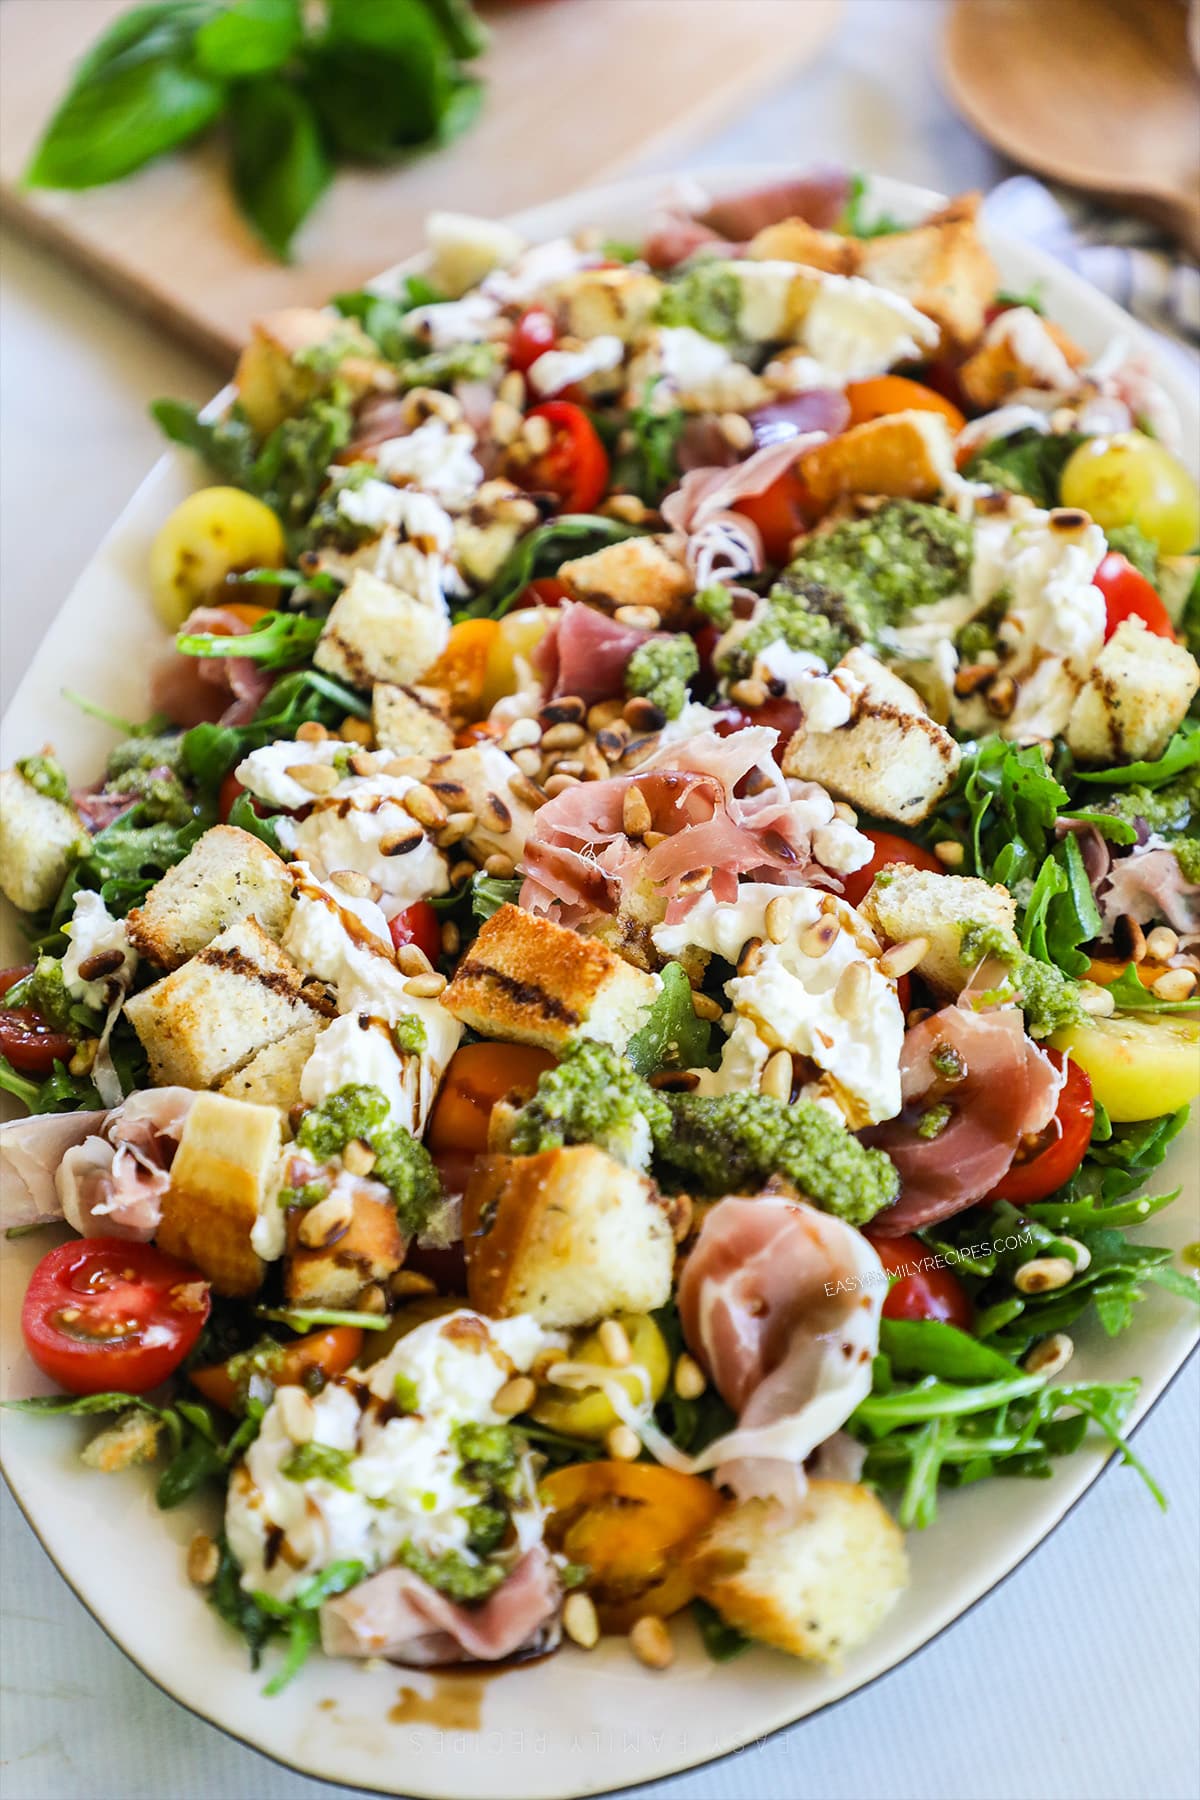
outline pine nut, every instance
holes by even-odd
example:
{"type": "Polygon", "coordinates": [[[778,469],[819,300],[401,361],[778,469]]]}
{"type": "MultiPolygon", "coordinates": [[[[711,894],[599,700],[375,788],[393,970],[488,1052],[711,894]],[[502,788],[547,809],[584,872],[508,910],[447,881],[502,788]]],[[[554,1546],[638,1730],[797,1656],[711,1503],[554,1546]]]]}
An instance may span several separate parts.
{"type": "Polygon", "coordinates": [[[338,785],[339,777],[335,769],[330,765],[313,763],[293,765],[286,768],[284,774],[306,790],[316,795],[326,794],[338,785]]]}
{"type": "Polygon", "coordinates": [[[326,740],[330,735],[325,726],[315,721],[306,721],[297,728],[296,735],[297,741],[314,743],[326,740]]]}
{"type": "Polygon", "coordinates": [[[615,494],[608,499],[599,510],[608,516],[627,523],[640,524],[649,516],[649,510],[638,496],[630,494],[615,494]]]}
{"type": "Polygon", "coordinates": [[[622,1423],[615,1426],[606,1434],[605,1445],[609,1455],[613,1460],[635,1462],[641,1454],[641,1443],[636,1433],[628,1426],[622,1423]]]}
{"type": "Polygon", "coordinates": [[[569,775],[555,773],[544,783],[544,792],[548,800],[555,798],[560,794],[577,785],[581,785],[579,778],[569,775]]]}
{"type": "Polygon", "coordinates": [[[614,699],[596,703],[587,711],[586,720],[588,730],[593,733],[598,733],[621,719],[624,701],[614,699]]]}
{"type": "Polygon", "coordinates": [[[642,833],[643,842],[647,850],[653,849],[659,844],[665,841],[667,834],[651,830],[642,833]]]}
{"type": "Polygon", "coordinates": [[[542,735],[542,728],[536,719],[527,717],[515,720],[501,743],[501,748],[507,753],[536,745],[540,742],[542,735]]]}
{"type": "Polygon", "coordinates": [[[544,416],[538,415],[524,419],[521,434],[525,444],[534,457],[544,456],[549,449],[552,439],[550,424],[544,416]]]}
{"type": "Polygon", "coordinates": [[[934,854],[943,865],[948,868],[960,868],[965,860],[965,849],[963,845],[952,840],[945,840],[933,845],[934,854]]]}
{"type": "Polygon", "coordinates": [[[535,778],[540,774],[542,762],[540,750],[534,747],[526,747],[513,752],[512,759],[518,769],[528,778],[535,778]]]}
{"type": "Polygon", "coordinates": [[[622,804],[622,817],[623,829],[628,837],[640,836],[644,831],[652,826],[652,812],[641,789],[635,784],[626,789],[622,804]]]}
{"type": "Polygon", "coordinates": [[[637,1620],[629,1634],[629,1643],[634,1654],[644,1666],[657,1670],[665,1670],[674,1662],[675,1651],[668,1627],[661,1618],[648,1614],[637,1620]]]}
{"type": "Polygon", "coordinates": [[[1084,1243],[1073,1237],[1065,1235],[1060,1235],[1057,1241],[1067,1246],[1074,1254],[1074,1269],[1076,1274],[1084,1272],[1090,1265],[1092,1259],[1090,1251],[1084,1243]]]}
{"type": "Polygon", "coordinates": [[[450,957],[457,954],[461,947],[461,930],[453,920],[448,920],[442,925],[440,935],[443,952],[450,957]]]}
{"type": "Polygon", "coordinates": [[[691,1233],[695,1220],[695,1207],[690,1195],[683,1193],[673,1197],[670,1203],[670,1215],[672,1226],[673,1239],[678,1244],[683,1243],[691,1233]]]}
{"type": "Polygon", "coordinates": [[[409,1299],[436,1293],[436,1283],[428,1276],[415,1270],[401,1269],[394,1272],[389,1279],[388,1286],[393,1299],[409,1299]]]}
{"type": "Polygon", "coordinates": [[[1119,957],[1123,960],[1131,960],[1137,963],[1143,961],[1147,954],[1147,944],[1139,921],[1132,914],[1124,913],[1117,918],[1112,932],[1113,943],[1119,957]]]}
{"type": "Polygon", "coordinates": [[[1080,983],[1077,996],[1082,1010],[1091,1017],[1109,1017],[1115,1012],[1115,1001],[1112,995],[1105,987],[1084,981],[1080,983]]]}
{"type": "Polygon", "coordinates": [[[878,959],[878,967],[881,973],[890,979],[896,979],[910,972],[918,965],[929,949],[929,940],[921,935],[903,943],[892,946],[878,959]]]}
{"type": "Polygon", "coordinates": [[[449,871],[449,880],[452,889],[457,889],[465,883],[469,883],[477,872],[475,864],[468,860],[462,860],[453,864],[449,871]]]}
{"type": "Polygon", "coordinates": [[[361,899],[378,900],[381,890],[365,873],[351,869],[334,870],[329,877],[332,884],[351,897],[361,899]]]}
{"type": "Polygon", "coordinates": [[[1067,1257],[1037,1257],[1021,1265],[1014,1275],[1014,1285],[1019,1292],[1032,1295],[1054,1291],[1067,1285],[1076,1274],[1076,1266],[1067,1257]]]}
{"type": "Polygon", "coordinates": [[[421,782],[405,793],[402,800],[403,807],[422,825],[439,828],[447,823],[448,811],[436,794],[421,782]]]}
{"type": "Polygon", "coordinates": [[[411,976],[404,984],[404,991],[415,998],[436,998],[444,992],[448,984],[446,976],[436,970],[411,976]]]}
{"type": "Polygon", "coordinates": [[[364,748],[368,748],[372,744],[374,734],[369,722],[354,715],[348,715],[339,727],[338,735],[342,741],[355,743],[364,748]]]}
{"type": "Polygon", "coordinates": [[[369,1175],[373,1169],[377,1160],[375,1151],[361,1139],[354,1139],[347,1143],[342,1153],[343,1166],[352,1174],[364,1177],[369,1175]]]}
{"type": "Polygon", "coordinates": [[[792,901],[790,897],[782,894],[770,899],[765,910],[764,921],[767,938],[775,945],[785,942],[790,932],[791,924],[792,901]]]}
{"type": "Polygon", "coordinates": [[[652,733],[660,731],[666,723],[666,715],[661,709],[645,696],[635,696],[627,701],[623,709],[623,720],[637,733],[652,733]]]}
{"type": "Polygon", "coordinates": [[[278,1415],[288,1437],[294,1445],[301,1445],[311,1441],[315,1433],[316,1417],[311,1398],[302,1387],[295,1385],[285,1385],[278,1388],[275,1399],[278,1415]]]}
{"type": "Polygon", "coordinates": [[[536,1399],[537,1391],[535,1382],[529,1376],[518,1376],[506,1382],[494,1396],[492,1403],[492,1409],[502,1417],[512,1417],[529,1409],[536,1399]]]}
{"type": "Polygon", "coordinates": [[[356,1311],[377,1316],[389,1311],[388,1294],[382,1283],[375,1281],[364,1286],[358,1294],[355,1305],[356,1311]]]}
{"type": "Polygon", "coordinates": [[[428,758],[412,755],[396,757],[387,763],[377,772],[392,778],[422,778],[429,773],[430,765],[428,758]]]}
{"type": "Polygon", "coordinates": [[[842,1018],[851,1019],[857,1017],[867,1000],[870,983],[869,969],[864,961],[857,959],[848,963],[839,977],[834,992],[833,1001],[835,1009],[842,1018]]]}
{"type": "Polygon", "coordinates": [[[993,681],[984,696],[986,710],[996,718],[1009,718],[1015,709],[1017,698],[1017,684],[1011,676],[1003,676],[993,681]]]}
{"type": "Polygon", "coordinates": [[[730,446],[737,450],[748,450],[754,442],[754,432],[750,421],[742,415],[734,412],[727,412],[719,416],[718,425],[722,435],[730,446]]]}
{"type": "Polygon", "coordinates": [[[724,1009],[719,1001],[699,991],[692,991],[692,1004],[695,1015],[700,1018],[715,1021],[723,1017],[724,1009]]]}
{"type": "Polygon", "coordinates": [[[764,1067],[761,1079],[761,1091],[764,1095],[786,1103],[790,1101],[793,1081],[793,1065],[791,1053],[781,1049],[773,1054],[764,1067]]]}
{"type": "Polygon", "coordinates": [[[738,704],[753,710],[764,706],[769,696],[765,683],[755,678],[745,678],[732,684],[730,688],[730,698],[738,704]]]}
{"type": "Polygon", "coordinates": [[[189,1580],[198,1586],[207,1586],[216,1578],[220,1560],[218,1548],[214,1540],[205,1533],[198,1532],[191,1539],[188,1550],[186,1567],[189,1580]]]}
{"type": "Polygon", "coordinates": [[[702,1368],[690,1355],[684,1353],[679,1358],[675,1367],[673,1381],[675,1391],[682,1399],[697,1399],[704,1391],[707,1385],[707,1379],[702,1368]]]}
{"type": "Polygon", "coordinates": [[[1060,1373],[1071,1360],[1074,1350],[1073,1340],[1066,1333],[1055,1332],[1030,1349],[1021,1366],[1029,1373],[1043,1375],[1050,1378],[1060,1373]]]}
{"type": "Polygon", "coordinates": [[[803,954],[811,958],[818,958],[824,956],[832,946],[840,932],[840,924],[836,917],[826,915],[817,919],[804,930],[799,939],[799,947],[803,954]]]}
{"type": "Polygon", "coordinates": [[[1152,985],[1152,992],[1160,999],[1167,1002],[1176,1002],[1188,999],[1196,988],[1196,975],[1192,970],[1184,968],[1168,970],[1157,978],[1152,985]]]}
{"type": "Polygon", "coordinates": [[[542,734],[542,746],[544,750],[564,750],[577,748],[585,741],[586,733],[582,725],[577,723],[566,722],[553,725],[542,734]]]}
{"type": "Polygon", "coordinates": [[[305,1210],[298,1226],[298,1238],[301,1245],[310,1249],[328,1248],[345,1234],[352,1223],[353,1209],[348,1197],[339,1194],[329,1196],[305,1210]]]}
{"type": "Polygon", "coordinates": [[[445,824],[437,833],[436,841],[439,848],[449,848],[461,841],[476,828],[476,814],[472,811],[450,812],[445,824]]]}
{"type": "Polygon", "coordinates": [[[600,1635],[598,1620],[595,1606],[590,1596],[581,1591],[574,1591],[567,1596],[564,1603],[562,1617],[563,1628],[567,1636],[581,1648],[589,1650],[595,1647],[600,1635]]]}
{"type": "Polygon", "coordinates": [[[581,725],[586,717],[586,704],[579,695],[565,694],[545,703],[539,711],[539,720],[544,729],[559,724],[581,725]]]}
{"type": "Polygon", "coordinates": [[[610,1318],[603,1321],[598,1328],[597,1336],[601,1348],[609,1364],[615,1367],[625,1367],[632,1361],[632,1350],[626,1330],[618,1320],[610,1318]]]}
{"type": "Polygon", "coordinates": [[[401,945],[396,954],[396,962],[401,972],[406,975],[417,975],[429,972],[433,966],[425,954],[415,942],[401,945]]]}
{"type": "Polygon", "coordinates": [[[628,604],[617,607],[613,618],[618,622],[631,628],[652,631],[656,630],[660,623],[660,616],[653,607],[645,605],[628,604]]]}
{"type": "Polygon", "coordinates": [[[1146,947],[1148,955],[1155,961],[1168,962],[1179,950],[1179,939],[1175,932],[1166,926],[1156,926],[1146,937],[1146,947]]]}
{"type": "Polygon", "coordinates": [[[523,409],[526,398],[526,384],[522,371],[510,370],[502,377],[497,390],[497,398],[519,410],[523,409]]]}
{"type": "Polygon", "coordinates": [[[490,408],[488,427],[490,436],[498,445],[507,446],[513,443],[521,432],[522,416],[515,406],[503,399],[497,398],[490,408]]]}
{"type": "MultiPolygon", "coordinates": [[[[509,790],[517,801],[536,812],[545,802],[546,796],[544,791],[524,770],[510,778],[509,790]]],[[[536,764],[537,758],[536,752],[530,752],[533,756],[536,764]]],[[[528,754],[522,751],[520,755],[528,754]]]]}
{"type": "Polygon", "coordinates": [[[515,865],[512,858],[503,852],[494,852],[486,857],[483,864],[483,870],[485,874],[491,877],[503,880],[512,879],[515,873],[515,865]]]}
{"type": "Polygon", "coordinates": [[[382,855],[389,858],[407,855],[416,850],[425,840],[423,831],[419,828],[411,831],[393,833],[381,838],[379,842],[379,850],[382,855]]]}

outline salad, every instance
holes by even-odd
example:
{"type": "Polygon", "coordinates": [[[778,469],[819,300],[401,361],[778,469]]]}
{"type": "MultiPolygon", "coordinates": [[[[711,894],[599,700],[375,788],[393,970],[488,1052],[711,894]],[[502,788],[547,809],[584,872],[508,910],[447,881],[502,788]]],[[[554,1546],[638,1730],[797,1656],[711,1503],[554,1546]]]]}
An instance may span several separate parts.
{"type": "Polygon", "coordinates": [[[906,1589],[905,1533],[933,1522],[942,1489],[1002,1475],[1036,1477],[1097,1439],[1140,1468],[1122,1432],[1138,1383],[1073,1379],[1073,1333],[1124,1331],[1150,1287],[1195,1305],[1195,1273],[1131,1233],[1176,1196],[1145,1189],[1200,1091],[1200,503],[1168,395],[1122,342],[1089,357],[1030,295],[1003,293],[967,195],[912,228],[872,215],[861,182],[826,175],[663,213],[636,244],[588,233],[531,245],[501,225],[438,214],[425,274],[259,322],[223,411],[159,403],[159,422],[213,474],[161,526],[147,578],[173,647],[150,654],[148,718],[116,720],[105,770],[67,772],[46,744],[0,775],[0,882],[27,929],[28,962],[1,975],[0,1082],[29,1112],[0,1133],[7,1234],[51,1233],[22,1308],[28,1355],[59,1390],[15,1405],[94,1421],[82,1460],[109,1475],[155,1461],[159,1506],[208,1495],[214,1527],[192,1538],[186,1570],[279,1689],[312,1653],[420,1665],[495,1663],[622,1634],[647,1668],[667,1668],[685,1608],[717,1660],[757,1641],[804,1659],[839,1661],[874,1633],[906,1589]]]}

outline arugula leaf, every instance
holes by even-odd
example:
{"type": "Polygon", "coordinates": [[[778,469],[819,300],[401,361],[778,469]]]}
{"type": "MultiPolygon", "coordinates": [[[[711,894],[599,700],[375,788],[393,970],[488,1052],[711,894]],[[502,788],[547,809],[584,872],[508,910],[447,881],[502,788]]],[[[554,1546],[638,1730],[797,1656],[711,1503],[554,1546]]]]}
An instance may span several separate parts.
{"type": "Polygon", "coordinates": [[[517,543],[490,584],[456,613],[456,621],[477,617],[503,617],[535,576],[552,575],[562,562],[633,536],[644,535],[643,530],[599,515],[565,513],[526,533],[517,543]]]}
{"type": "Polygon", "coordinates": [[[282,675],[269,690],[253,719],[243,726],[233,727],[206,723],[191,728],[183,735],[181,753],[185,768],[205,793],[215,793],[227,773],[252,750],[280,738],[294,738],[300,725],[311,720],[333,729],[349,714],[369,718],[370,703],[337,680],[313,669],[303,669],[282,675]]]}
{"type": "Polygon", "coordinates": [[[972,753],[963,757],[951,809],[964,806],[968,815],[966,833],[970,864],[969,872],[1011,887],[1037,874],[1052,843],[1057,818],[1070,799],[1067,791],[1049,768],[1039,746],[1019,747],[995,735],[981,740],[972,753]]]}
{"type": "Polygon", "coordinates": [[[1134,971],[1133,965],[1129,964],[1113,982],[1107,985],[1118,1011],[1147,1011],[1171,1013],[1192,1013],[1200,1008],[1200,993],[1179,1001],[1166,1001],[1144,986],[1134,971]]]}
{"type": "Polygon", "coordinates": [[[634,494],[648,505],[655,506],[679,479],[678,444],[687,417],[679,407],[670,407],[665,411],[653,405],[657,380],[647,388],[640,402],[625,415],[618,435],[628,433],[632,441],[631,447],[618,453],[613,460],[612,485],[634,494]]]}
{"type": "Polygon", "coordinates": [[[209,73],[222,78],[247,78],[280,68],[300,43],[304,29],[298,0],[233,0],[197,30],[194,47],[198,63],[209,73]]]}
{"type": "Polygon", "coordinates": [[[1153,789],[1160,787],[1188,769],[1200,765],[1200,719],[1186,719],[1171,740],[1162,756],[1154,761],[1140,761],[1100,771],[1076,771],[1075,778],[1078,782],[1115,787],[1138,785],[1153,789]]]}
{"type": "Polygon", "coordinates": [[[267,669],[283,668],[308,660],[324,626],[323,620],[300,614],[274,611],[268,613],[248,632],[238,636],[201,633],[183,633],[176,637],[176,648],[183,654],[204,658],[221,657],[247,658],[267,669]]]}
{"type": "Polygon", "coordinates": [[[1033,956],[1073,976],[1085,975],[1090,960],[1079,947],[1101,936],[1103,927],[1076,835],[1067,834],[1044,861],[1035,880],[1032,893],[1024,909],[1021,936],[1022,947],[1033,956]]]}
{"type": "Polygon", "coordinates": [[[472,878],[470,890],[470,904],[472,917],[481,924],[490,918],[505,904],[516,904],[522,884],[521,878],[497,878],[478,873],[472,878]]]}
{"type": "Polygon", "coordinates": [[[725,1622],[715,1608],[699,1597],[691,1601],[691,1611],[706,1651],[712,1661],[719,1663],[731,1660],[751,1647],[751,1640],[735,1627],[725,1622]]]}
{"type": "Polygon", "coordinates": [[[836,228],[844,235],[865,239],[896,234],[906,229],[902,222],[887,214],[878,214],[870,221],[866,216],[869,185],[866,177],[859,171],[851,175],[849,192],[845,208],[836,228]]]}
{"type": "Polygon", "coordinates": [[[962,471],[966,478],[1009,491],[1028,495],[1039,507],[1052,508],[1059,503],[1061,475],[1069,456],[1084,440],[1083,434],[1072,432],[1058,434],[1027,431],[985,443],[971,458],[962,471]]]}
{"type": "Polygon", "coordinates": [[[672,961],[662,971],[662,988],[652,1006],[644,1024],[630,1040],[626,1050],[627,1059],[638,1074],[648,1077],[665,1069],[687,1069],[708,1066],[710,1056],[711,1022],[700,1018],[693,1007],[691,986],[681,965],[672,961]]]}

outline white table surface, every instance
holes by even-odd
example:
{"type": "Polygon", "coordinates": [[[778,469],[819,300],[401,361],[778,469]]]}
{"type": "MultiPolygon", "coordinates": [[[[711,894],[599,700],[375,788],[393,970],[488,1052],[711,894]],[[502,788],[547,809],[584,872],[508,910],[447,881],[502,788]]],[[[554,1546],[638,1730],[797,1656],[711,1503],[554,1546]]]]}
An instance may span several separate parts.
{"type": "MultiPolygon", "coordinates": [[[[1194,1357],[1138,1434],[1138,1448],[1171,1498],[1163,1518],[1132,1471],[1110,1469],[1063,1527],[1008,1581],[926,1651],[858,1697],[722,1764],[640,1792],[686,1800],[941,1800],[1193,1800],[1200,1784],[1200,1593],[1196,1549],[1200,1536],[1200,1370],[1194,1357]]],[[[45,627],[111,521],[157,454],[146,405],[161,393],[202,400],[215,388],[214,372],[37,251],[0,233],[0,700],[6,703],[45,627]]],[[[59,1579],[5,1490],[0,1497],[0,1800],[347,1800],[350,1795],[272,1765],[181,1710],[130,1666],[59,1579]]],[[[1006,166],[952,114],[936,85],[940,0],[850,0],[838,39],[820,62],[685,160],[690,168],[756,159],[841,160],[947,190],[992,185],[1006,166]]]]}

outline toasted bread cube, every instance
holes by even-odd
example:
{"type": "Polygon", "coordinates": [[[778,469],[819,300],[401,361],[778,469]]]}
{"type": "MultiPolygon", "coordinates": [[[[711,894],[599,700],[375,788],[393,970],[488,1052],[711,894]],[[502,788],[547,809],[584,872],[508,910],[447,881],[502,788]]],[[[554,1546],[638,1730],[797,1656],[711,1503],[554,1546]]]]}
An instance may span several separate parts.
{"type": "Polygon", "coordinates": [[[325,1020],[314,1020],[290,1032],[284,1037],[260,1050],[245,1064],[221,1083],[217,1091],[231,1098],[274,1107],[285,1113],[301,1101],[301,1076],[315,1046],[317,1037],[326,1027],[325,1020]]]}
{"type": "Polygon", "coordinates": [[[688,1567],[697,1591],[730,1624],[755,1639],[798,1657],[834,1664],[873,1635],[910,1581],[903,1535],[875,1495],[864,1485],[813,1479],[798,1509],[788,1509],[763,1499],[752,1499],[725,1509],[691,1550],[688,1567]]]}
{"type": "Polygon", "coordinates": [[[214,1094],[200,1094],[190,1107],[170,1174],[170,1186],[162,1204],[162,1215],[156,1238],[159,1248],[195,1265],[221,1295],[250,1295],[260,1286],[265,1267],[252,1246],[250,1232],[273,1192],[280,1150],[280,1122],[277,1110],[214,1094]]]}
{"type": "Polygon", "coordinates": [[[1053,322],[1042,318],[1029,307],[1015,307],[1002,312],[989,327],[980,348],[963,365],[958,374],[963,390],[973,403],[985,411],[1000,407],[1021,389],[1072,390],[1077,384],[1077,371],[1086,359],[1086,353],[1053,322]]]}
{"type": "Polygon", "coordinates": [[[510,227],[498,222],[449,211],[437,211],[428,216],[425,231],[432,258],[430,280],[441,293],[454,299],[478,283],[494,269],[516,260],[525,247],[525,240],[510,227]]]}
{"type": "Polygon", "coordinates": [[[127,928],[131,942],[142,956],[162,969],[175,970],[235,921],[252,914],[271,938],[281,937],[292,909],[292,880],[281,858],[252,834],[225,824],[207,830],[183,859],[154,884],[141,905],[128,913],[127,928]]]}
{"type": "Polygon", "coordinates": [[[292,1207],[287,1214],[287,1256],[285,1274],[285,1294],[289,1305],[352,1309],[365,1285],[386,1279],[403,1263],[406,1247],[392,1200],[363,1188],[355,1193],[349,1225],[334,1241],[320,1248],[307,1248],[299,1240],[299,1230],[308,1208],[292,1207]]]}
{"type": "Polygon", "coordinates": [[[80,1452],[82,1463],[105,1473],[119,1473],[134,1465],[153,1461],[157,1453],[159,1437],[164,1428],[162,1422],[138,1409],[124,1414],[112,1425],[100,1431],[80,1452]]]}
{"type": "Polygon", "coordinates": [[[74,847],[87,837],[77,810],[40,792],[15,767],[0,773],[0,890],[21,911],[37,911],[55,900],[69,871],[74,847]]]}
{"type": "Polygon", "coordinates": [[[678,612],[694,590],[694,581],[684,565],[668,554],[656,538],[645,536],[625,539],[584,557],[573,559],[561,565],[557,573],[572,598],[609,610],[628,605],[650,606],[664,618],[678,612]]]}
{"type": "Polygon", "coordinates": [[[843,495],[868,495],[927,500],[935,498],[955,471],[952,439],[947,421],[938,414],[907,410],[858,424],[808,451],[800,460],[802,478],[818,503],[825,507],[843,495]]]}
{"type": "Polygon", "coordinates": [[[377,682],[372,691],[372,721],[377,748],[415,755],[434,756],[448,752],[453,748],[454,734],[445,695],[438,689],[427,686],[403,686],[388,682],[377,682]]]}
{"type": "Polygon", "coordinates": [[[254,430],[263,436],[301,409],[330,384],[331,375],[309,362],[296,362],[297,355],[317,349],[335,339],[351,346],[351,353],[337,360],[337,377],[358,397],[378,386],[392,385],[394,381],[373,342],[354,321],[314,308],[293,307],[281,310],[253,323],[251,339],[241,353],[234,378],[241,407],[254,430]]]}
{"type": "Polygon", "coordinates": [[[784,753],[784,774],[821,783],[829,792],[879,816],[910,825],[924,819],[952,784],[962,756],[957,741],[929,717],[918,694],[864,651],[856,647],[837,666],[864,684],[856,695],[849,720],[832,730],[813,731],[802,721],[784,753]]]}
{"type": "Polygon", "coordinates": [[[449,639],[449,615],[444,599],[434,604],[405,592],[360,567],[334,603],[316,647],[313,660],[317,667],[360,688],[370,688],[376,680],[402,685],[417,681],[439,657],[449,639]]]}
{"type": "Polygon", "coordinates": [[[471,845],[488,855],[500,852],[519,862],[536,815],[525,800],[519,798],[512,784],[522,785],[520,771],[511,758],[494,743],[483,742],[434,758],[425,777],[425,784],[440,798],[448,813],[467,810],[475,814],[476,823],[470,835],[471,845]]]}
{"type": "Polygon", "coordinates": [[[507,903],[485,923],[440,1000],[445,1010],[484,1036],[533,1044],[556,1052],[577,1038],[586,1037],[622,1050],[640,1027],[659,990],[656,978],[626,963],[608,946],[507,903]]]}
{"type": "Polygon", "coordinates": [[[305,996],[300,970],[262,929],[254,917],[237,921],[178,969],[131,998],[124,1008],[148,1055],[154,1085],[179,1085],[199,1089],[213,1086],[249,1060],[257,1051],[322,1016],[320,1005],[305,996]]]}
{"type": "Polygon", "coordinates": [[[498,479],[482,483],[466,508],[454,518],[454,559],[461,573],[476,586],[486,586],[495,576],[520,537],[537,525],[542,516],[536,503],[510,482],[498,479]]]}
{"type": "Polygon", "coordinates": [[[1079,762],[1105,764],[1158,759],[1185,716],[1200,683],[1200,666],[1184,645],[1151,633],[1138,616],[1123,620],[1099,654],[1088,679],[1075,700],[1065,729],[1068,745],[1079,762]]]}
{"type": "Polygon", "coordinates": [[[944,875],[899,864],[888,864],[879,873],[858,909],[871,927],[890,945],[924,937],[929,946],[917,967],[922,977],[942,994],[957,994],[965,986],[972,970],[959,957],[963,930],[968,925],[992,925],[1012,935],[1015,928],[1016,902],[1003,885],[991,885],[979,878],[944,875]]]}
{"type": "Polygon", "coordinates": [[[967,345],[973,343],[984,328],[987,308],[995,301],[999,273],[978,232],[977,217],[980,195],[964,195],[914,229],[862,241],[858,273],[904,297],[939,325],[947,344],[967,345]]]}
{"type": "Polygon", "coordinates": [[[522,1157],[487,1156],[476,1164],[463,1202],[463,1234],[466,1247],[468,1293],[473,1307],[494,1318],[527,1313],[546,1326],[568,1328],[590,1325],[617,1312],[649,1312],[669,1299],[674,1259],[674,1238],[668,1210],[652,1181],[588,1144],[522,1157]]]}
{"type": "Polygon", "coordinates": [[[651,320],[663,292],[663,283],[653,274],[626,266],[612,268],[598,267],[579,270],[556,284],[550,295],[560,314],[568,334],[586,340],[601,336],[615,336],[627,343],[633,340],[651,320]]]}
{"type": "Polygon", "coordinates": [[[821,230],[798,218],[788,218],[760,230],[746,247],[748,259],[797,263],[809,268],[847,276],[859,272],[862,245],[857,240],[839,233],[821,230]]]}

